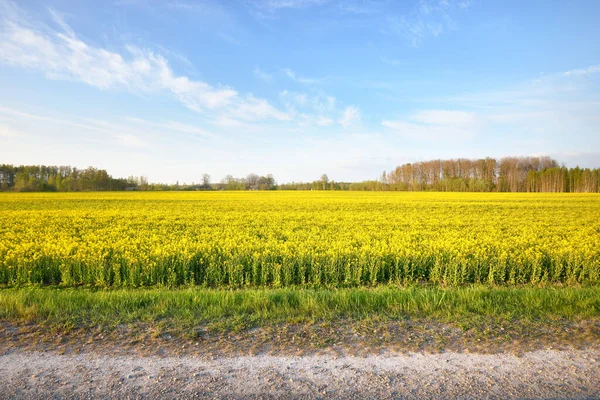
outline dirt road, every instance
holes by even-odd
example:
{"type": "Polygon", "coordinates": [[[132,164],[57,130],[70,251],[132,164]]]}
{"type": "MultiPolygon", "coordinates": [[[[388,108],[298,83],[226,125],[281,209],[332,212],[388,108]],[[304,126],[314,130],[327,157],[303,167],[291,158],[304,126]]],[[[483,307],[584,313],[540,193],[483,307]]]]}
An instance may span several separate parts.
{"type": "Polygon", "coordinates": [[[197,356],[164,357],[130,356],[90,353],[75,355],[61,355],[54,352],[34,352],[12,348],[0,356],[0,398],[147,398],[437,398],[600,398],[600,350],[549,350],[530,352],[518,356],[513,354],[464,354],[457,353],[425,354],[421,353],[372,355],[364,357],[325,355],[291,356],[258,355],[210,359],[197,356]]]}

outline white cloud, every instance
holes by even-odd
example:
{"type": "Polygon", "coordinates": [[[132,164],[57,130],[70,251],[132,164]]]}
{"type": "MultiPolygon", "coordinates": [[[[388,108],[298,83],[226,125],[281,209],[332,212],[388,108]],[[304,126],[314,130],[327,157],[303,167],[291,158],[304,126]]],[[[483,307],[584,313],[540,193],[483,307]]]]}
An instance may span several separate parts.
{"type": "Polygon", "coordinates": [[[394,59],[389,59],[385,57],[380,57],[380,59],[383,63],[395,66],[401,65],[402,63],[402,61],[394,59]]]}
{"type": "Polygon", "coordinates": [[[316,110],[321,113],[330,112],[334,111],[336,107],[336,98],[332,96],[315,96],[313,100],[313,105],[316,110]]]}
{"type": "MultiPolygon", "coordinates": [[[[24,122],[29,124],[36,121],[43,122],[42,129],[38,124],[37,132],[42,131],[49,126],[59,126],[73,128],[81,135],[85,132],[92,132],[95,139],[104,141],[107,138],[111,138],[117,146],[122,146],[140,148],[147,148],[151,146],[142,137],[147,133],[144,131],[138,131],[128,126],[121,124],[114,124],[102,120],[69,118],[71,119],[64,119],[35,114],[0,106],[0,116],[5,115],[10,115],[15,117],[14,122],[18,124],[24,122]]],[[[6,132],[12,135],[8,137],[24,136],[13,128],[7,127],[6,132]]],[[[88,140],[89,138],[80,138],[83,140],[88,140]]]]}
{"type": "MultiPolygon", "coordinates": [[[[77,138],[80,139],[105,142],[105,138],[111,138],[114,145],[142,149],[154,147],[155,143],[172,140],[178,136],[187,138],[194,137],[209,139],[213,142],[218,141],[223,142],[225,139],[196,125],[187,124],[177,121],[155,121],[134,117],[128,117],[111,121],[89,118],[80,118],[72,116],[61,118],[52,117],[0,106],[0,120],[4,120],[3,116],[7,115],[13,117],[9,121],[17,126],[25,124],[29,126],[34,123],[37,125],[36,133],[28,136],[35,136],[44,135],[44,127],[52,126],[60,129],[71,128],[71,132],[77,132],[78,136],[82,136],[86,133],[92,133],[85,138],[77,138]]],[[[12,127],[8,126],[6,132],[22,135],[12,127]]]]}
{"type": "Polygon", "coordinates": [[[24,136],[22,133],[8,126],[0,124],[0,137],[5,138],[14,138],[24,136]]]}
{"type": "Polygon", "coordinates": [[[16,12],[9,13],[9,17],[0,18],[0,63],[41,71],[50,79],[56,79],[78,81],[103,90],[124,89],[134,93],[167,93],[173,96],[186,107],[194,111],[218,110],[223,113],[232,112],[238,114],[243,109],[245,117],[250,119],[274,117],[281,120],[282,113],[277,111],[264,100],[260,100],[250,96],[240,96],[236,90],[226,86],[215,86],[177,74],[172,70],[167,59],[153,51],[129,45],[125,46],[126,51],[122,54],[91,45],[79,39],[65,22],[63,16],[56,11],[50,10],[52,18],[60,29],[52,30],[42,25],[26,20],[16,12]]]}
{"type": "Polygon", "coordinates": [[[148,144],[138,137],[134,135],[130,134],[124,134],[120,135],[114,135],[114,139],[120,144],[127,147],[138,148],[145,148],[149,147],[148,144]]]}
{"type": "Polygon", "coordinates": [[[473,138],[476,134],[478,126],[478,121],[474,113],[460,111],[438,110],[424,110],[411,115],[408,119],[402,120],[383,120],[381,125],[404,137],[414,140],[435,141],[441,140],[446,141],[467,140],[473,138]]]}
{"type": "Polygon", "coordinates": [[[208,6],[206,2],[198,3],[200,2],[192,2],[180,1],[177,0],[173,1],[167,2],[167,6],[172,9],[179,10],[187,11],[202,12],[206,12],[212,10],[208,6]]]}
{"type": "Polygon", "coordinates": [[[360,122],[361,118],[361,114],[359,110],[356,106],[348,106],[344,111],[341,117],[338,122],[342,127],[346,129],[351,127],[360,122]]]}
{"type": "Polygon", "coordinates": [[[329,0],[258,0],[253,2],[256,8],[270,12],[274,12],[283,9],[295,9],[308,7],[313,6],[318,6],[326,3],[329,0]]]}
{"type": "Polygon", "coordinates": [[[29,113],[14,109],[0,106],[0,114],[7,114],[16,117],[16,120],[31,120],[47,122],[48,123],[59,124],[85,130],[103,131],[103,128],[93,125],[85,123],[76,122],[75,120],[69,120],[29,113]]]}
{"type": "Polygon", "coordinates": [[[269,119],[274,119],[280,121],[288,121],[292,118],[285,113],[280,111],[269,104],[266,100],[257,98],[249,94],[243,101],[239,103],[237,107],[233,108],[230,113],[232,117],[246,120],[269,119]]]}
{"type": "Polygon", "coordinates": [[[386,31],[403,37],[412,44],[413,47],[418,47],[428,38],[433,37],[437,37],[446,32],[456,29],[455,15],[459,12],[469,8],[471,2],[467,0],[463,1],[447,0],[436,1],[428,0],[421,0],[415,8],[409,13],[398,16],[391,16],[388,18],[386,31]]]}
{"type": "Polygon", "coordinates": [[[296,82],[309,85],[312,84],[316,84],[320,83],[324,80],[322,79],[310,78],[304,77],[297,75],[294,71],[289,68],[285,68],[282,70],[287,77],[296,82]]]}
{"type": "Polygon", "coordinates": [[[186,67],[188,70],[195,71],[195,69],[192,62],[185,56],[184,55],[170,49],[168,49],[162,45],[158,44],[156,46],[160,51],[160,53],[168,55],[171,60],[175,60],[186,67]]]}
{"type": "Polygon", "coordinates": [[[124,88],[133,91],[151,92],[166,91],[175,95],[186,107],[196,110],[204,108],[212,109],[229,105],[235,98],[238,92],[229,88],[216,88],[206,83],[192,80],[185,76],[177,76],[170,68],[166,59],[150,51],[139,49],[133,46],[127,46],[129,57],[100,48],[90,46],[73,35],[59,32],[54,35],[32,30],[9,22],[3,24],[0,48],[0,61],[9,64],[43,71],[49,78],[75,80],[101,89],[124,88]]]}
{"type": "Polygon", "coordinates": [[[273,78],[271,74],[265,72],[258,67],[255,67],[253,71],[254,76],[261,80],[266,81],[264,82],[271,83],[273,80],[273,78]]]}
{"type": "Polygon", "coordinates": [[[600,72],[600,65],[593,65],[586,68],[570,70],[563,73],[564,76],[586,76],[594,74],[600,72]]]}
{"type": "Polygon", "coordinates": [[[331,125],[334,123],[333,119],[326,117],[322,117],[322,116],[317,119],[317,125],[322,127],[326,127],[331,125]]]}
{"type": "Polygon", "coordinates": [[[439,23],[427,22],[421,19],[413,20],[404,16],[397,18],[390,18],[388,22],[389,24],[389,28],[395,33],[406,38],[406,39],[410,41],[413,47],[418,47],[426,37],[430,36],[437,37],[444,31],[444,25],[439,23]]]}
{"type": "Polygon", "coordinates": [[[215,135],[203,129],[196,126],[185,124],[179,122],[173,121],[168,121],[161,124],[164,128],[174,131],[177,131],[211,138],[215,138],[215,135]]]}
{"type": "Polygon", "coordinates": [[[420,111],[412,115],[411,119],[420,123],[432,125],[471,125],[477,122],[474,114],[470,112],[441,110],[426,110],[424,111],[420,111]]]}
{"type": "Polygon", "coordinates": [[[280,97],[281,101],[287,110],[288,115],[292,116],[299,122],[302,127],[312,126],[325,127],[333,125],[336,112],[336,98],[323,93],[319,93],[312,95],[302,92],[297,92],[285,90],[280,92],[280,97]]]}
{"type": "Polygon", "coordinates": [[[280,96],[281,100],[287,109],[292,113],[296,112],[296,108],[306,110],[319,115],[334,112],[336,108],[336,98],[322,93],[319,93],[315,95],[310,95],[306,93],[285,90],[280,92],[280,96]]]}
{"type": "Polygon", "coordinates": [[[308,100],[308,94],[301,92],[295,92],[286,90],[280,91],[280,97],[286,108],[292,112],[295,112],[295,107],[303,108],[307,106],[308,100]]]}
{"type": "Polygon", "coordinates": [[[74,37],[75,35],[73,31],[68,25],[65,21],[64,18],[63,14],[60,13],[52,8],[49,7],[48,10],[54,22],[69,36],[74,37]]]}
{"type": "Polygon", "coordinates": [[[381,12],[381,3],[376,1],[366,0],[360,0],[356,1],[352,0],[348,0],[338,4],[339,9],[345,13],[361,15],[370,14],[375,14],[381,12]]]}
{"type": "Polygon", "coordinates": [[[226,116],[219,116],[214,119],[213,118],[212,124],[214,125],[225,129],[238,128],[244,127],[244,123],[236,119],[226,116]]]}
{"type": "Polygon", "coordinates": [[[174,121],[155,122],[135,117],[127,117],[126,120],[142,126],[145,129],[155,129],[153,130],[176,132],[214,139],[219,138],[215,134],[197,126],[174,121]]]}

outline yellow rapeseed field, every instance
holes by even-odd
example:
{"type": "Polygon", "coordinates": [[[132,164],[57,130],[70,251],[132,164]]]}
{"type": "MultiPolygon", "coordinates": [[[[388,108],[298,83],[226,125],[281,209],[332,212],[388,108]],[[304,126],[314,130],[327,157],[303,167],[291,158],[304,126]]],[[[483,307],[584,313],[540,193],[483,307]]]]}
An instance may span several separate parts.
{"type": "Polygon", "coordinates": [[[197,285],[224,287],[266,286],[367,286],[381,284],[433,283],[443,285],[458,285],[466,283],[515,284],[557,283],[571,285],[600,283],[600,195],[564,194],[329,192],[138,192],[132,193],[108,193],[0,194],[0,284],[36,283],[73,285],[84,284],[104,286],[197,285]]]}

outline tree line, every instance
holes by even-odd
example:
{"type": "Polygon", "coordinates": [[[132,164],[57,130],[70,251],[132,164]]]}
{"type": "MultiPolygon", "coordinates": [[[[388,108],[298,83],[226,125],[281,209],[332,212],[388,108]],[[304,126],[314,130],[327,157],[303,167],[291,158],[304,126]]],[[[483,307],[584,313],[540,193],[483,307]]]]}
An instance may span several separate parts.
{"type": "Polygon", "coordinates": [[[447,160],[436,160],[405,164],[397,167],[388,173],[384,173],[381,180],[381,187],[385,190],[402,190],[417,191],[428,190],[439,191],[488,192],[492,191],[505,192],[599,192],[600,186],[600,169],[580,168],[581,167],[570,168],[560,166],[556,160],[545,157],[506,157],[499,160],[489,158],[472,160],[463,158],[447,160]]]}
{"type": "Polygon", "coordinates": [[[147,179],[143,177],[130,176],[129,178],[113,178],[106,170],[89,167],[84,169],[68,166],[25,165],[17,166],[6,164],[0,164],[0,190],[7,191],[18,191],[22,192],[33,191],[116,191],[140,189],[146,189],[148,185],[147,179]]]}
{"type": "Polygon", "coordinates": [[[202,174],[199,183],[170,184],[150,183],[145,176],[131,176],[127,178],[114,178],[105,170],[92,167],[81,169],[69,166],[16,166],[5,164],[0,165],[0,191],[112,191],[135,190],[338,190],[395,191],[520,192],[600,192],[600,168],[593,169],[576,167],[568,168],[549,157],[506,157],[498,160],[494,158],[435,160],[403,164],[388,172],[384,172],[378,179],[356,182],[338,182],[330,180],[325,173],[319,179],[309,182],[277,183],[273,175],[259,175],[252,173],[240,179],[229,174],[218,183],[211,183],[210,174],[202,174]]]}

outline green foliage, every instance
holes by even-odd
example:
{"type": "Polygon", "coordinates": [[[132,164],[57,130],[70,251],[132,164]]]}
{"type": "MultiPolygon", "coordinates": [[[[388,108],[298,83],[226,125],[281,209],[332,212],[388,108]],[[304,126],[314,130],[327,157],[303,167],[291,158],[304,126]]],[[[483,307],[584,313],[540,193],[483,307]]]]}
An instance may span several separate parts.
{"type": "Polygon", "coordinates": [[[341,318],[364,319],[375,317],[386,319],[432,319],[448,322],[472,321],[482,317],[510,321],[518,319],[531,321],[565,319],[572,320],[600,318],[600,288],[563,288],[549,287],[492,288],[484,286],[445,289],[415,286],[403,288],[386,286],[373,289],[359,289],[315,290],[294,288],[262,290],[245,289],[237,290],[185,289],[148,289],[92,290],[83,288],[71,289],[32,287],[0,289],[0,321],[26,321],[94,327],[141,321],[174,320],[183,325],[194,326],[203,323],[245,322],[254,325],[282,322],[294,322],[320,320],[336,320],[341,318]]]}

